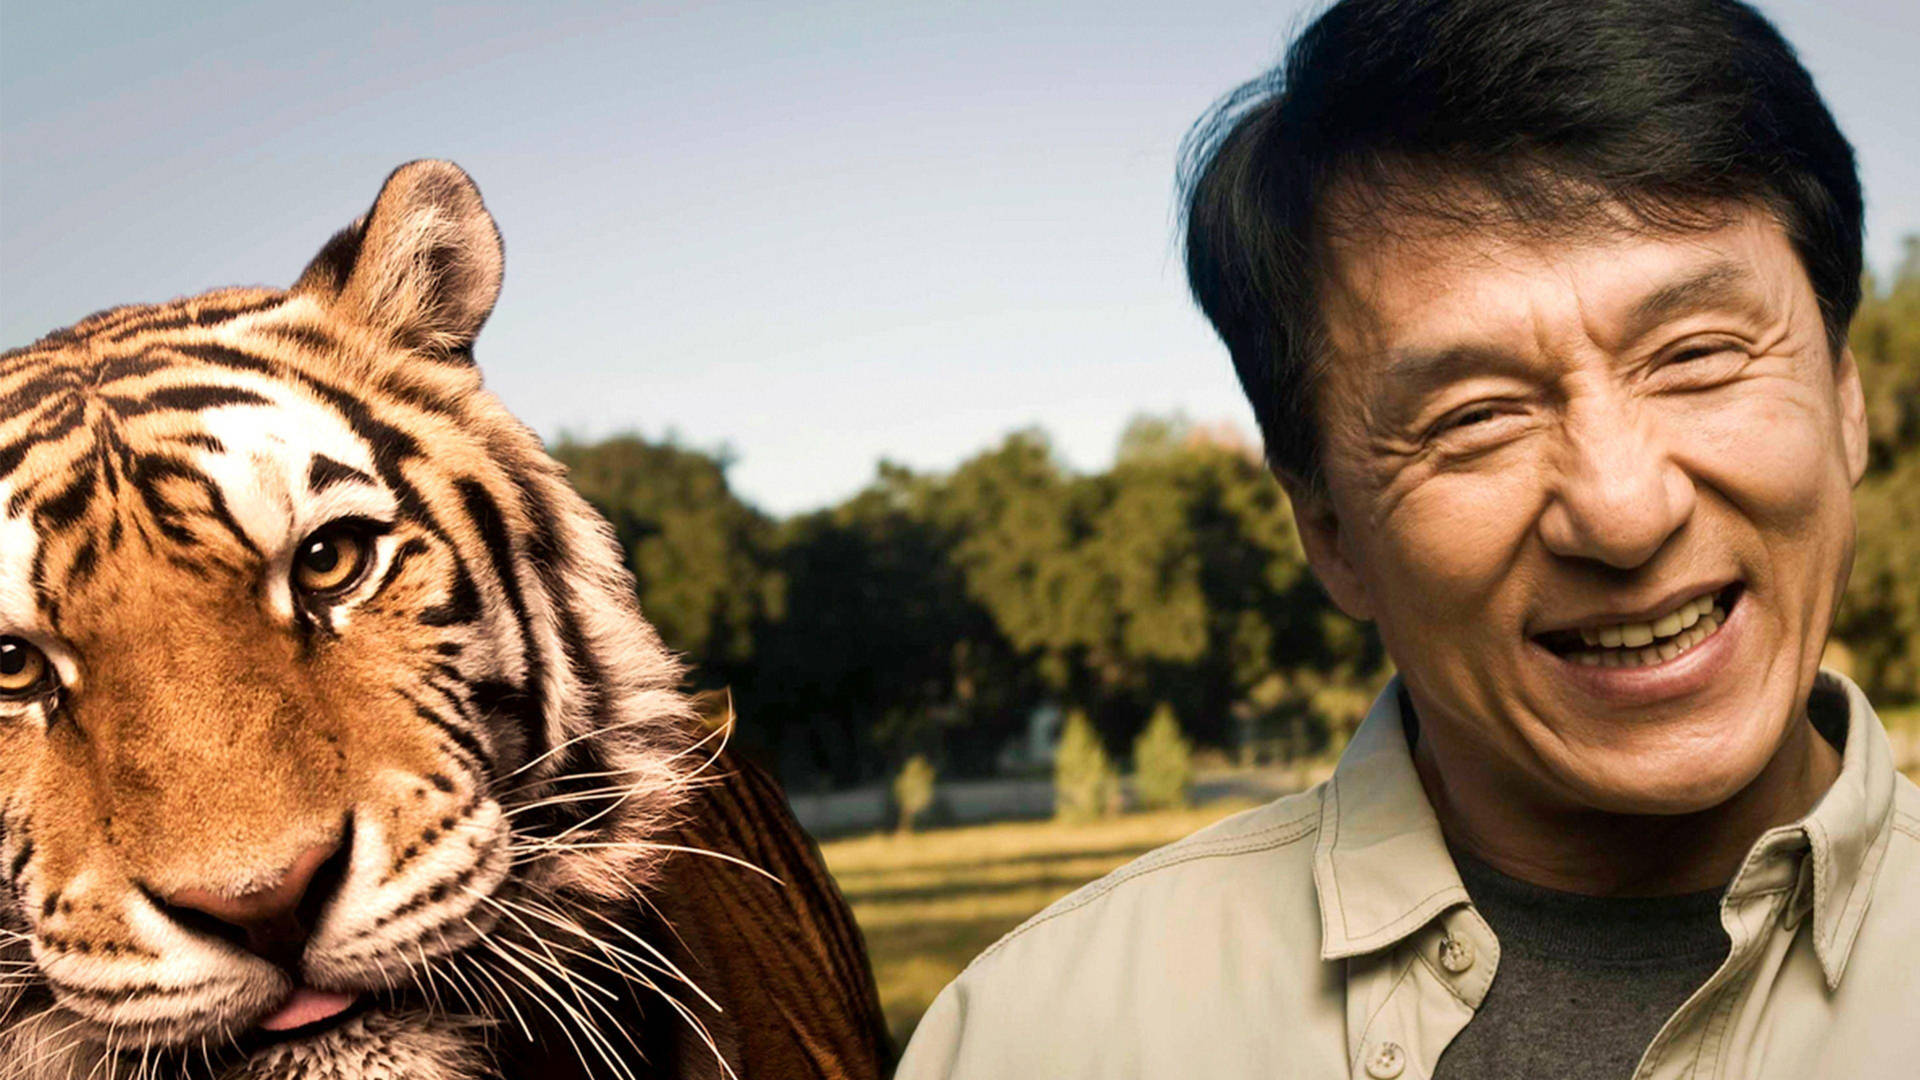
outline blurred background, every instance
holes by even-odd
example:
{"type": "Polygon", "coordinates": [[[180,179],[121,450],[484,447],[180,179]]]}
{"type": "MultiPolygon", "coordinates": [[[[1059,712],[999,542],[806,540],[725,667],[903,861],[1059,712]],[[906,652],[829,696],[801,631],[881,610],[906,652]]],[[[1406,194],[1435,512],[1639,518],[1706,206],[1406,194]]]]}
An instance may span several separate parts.
{"type": "MultiPolygon", "coordinates": [[[[101,307],[241,283],[288,284],[325,238],[368,206],[388,170],[413,157],[449,157],[473,173],[507,237],[507,287],[476,352],[495,392],[541,433],[619,530],[649,616],[691,660],[710,709],[738,715],[737,741],[779,772],[865,926],[893,1028],[903,1038],[933,995],[977,951],[1060,894],[1217,817],[1318,780],[1389,672],[1372,634],[1333,612],[1305,572],[1284,498],[1260,465],[1257,439],[1223,351],[1186,297],[1175,233],[1174,163],[1184,131],[1215,98],[1263,69],[1317,4],[1247,2],[428,4],[31,3],[0,1],[0,346],[19,345],[101,307]]],[[[1875,695],[1910,769],[1920,755],[1920,218],[1920,6],[1898,0],[1762,0],[1810,67],[1858,152],[1868,198],[1869,294],[1852,333],[1873,414],[1872,471],[1858,498],[1862,542],[1832,661],[1875,695]]]]}

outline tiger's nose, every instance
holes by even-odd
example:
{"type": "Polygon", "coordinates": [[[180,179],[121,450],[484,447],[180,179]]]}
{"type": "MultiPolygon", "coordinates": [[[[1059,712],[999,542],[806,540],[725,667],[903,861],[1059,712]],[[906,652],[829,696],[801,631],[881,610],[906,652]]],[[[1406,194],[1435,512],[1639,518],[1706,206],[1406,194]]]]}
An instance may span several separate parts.
{"type": "Polygon", "coordinates": [[[310,847],[298,855],[274,885],[232,897],[204,888],[188,888],[158,898],[167,914],[192,929],[226,940],[291,971],[295,969],[321,912],[341,882],[346,864],[347,840],[343,837],[310,847]]]}

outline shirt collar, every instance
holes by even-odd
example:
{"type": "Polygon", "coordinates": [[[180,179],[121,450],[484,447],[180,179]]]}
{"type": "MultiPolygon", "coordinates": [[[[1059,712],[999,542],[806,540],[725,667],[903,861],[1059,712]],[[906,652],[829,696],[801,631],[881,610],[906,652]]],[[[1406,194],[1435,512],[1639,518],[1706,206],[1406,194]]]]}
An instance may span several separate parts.
{"type": "MultiPolygon", "coordinates": [[[[1413,764],[1400,705],[1400,680],[1397,675],[1378,695],[1322,792],[1322,818],[1314,856],[1314,873],[1323,930],[1322,958],[1335,961],[1395,945],[1449,908],[1469,901],[1413,764]]],[[[1815,948],[1830,986],[1837,985],[1864,914],[1890,835],[1895,782],[1891,751],[1876,714],[1859,688],[1840,674],[1822,670],[1815,691],[1845,696],[1847,734],[1839,776],[1811,813],[1797,822],[1770,830],[1757,841],[1728,889],[1728,902],[1802,879],[1811,896],[1815,948]]]]}
{"type": "Polygon", "coordinates": [[[1380,950],[1415,932],[1444,910],[1468,900],[1414,766],[1400,710],[1400,679],[1397,675],[1376,698],[1322,790],[1322,818],[1314,856],[1314,873],[1323,929],[1322,958],[1334,960],[1380,950]]]}
{"type": "Polygon", "coordinates": [[[1891,836],[1896,777],[1891,749],[1879,718],[1859,687],[1841,674],[1823,669],[1816,680],[1815,696],[1826,694],[1836,706],[1844,701],[1846,734],[1840,774],[1811,812],[1800,820],[1768,831],[1757,841],[1728,889],[1729,902],[1776,887],[1783,879],[1795,887],[1788,918],[1804,916],[1810,892],[1813,944],[1829,988],[1837,987],[1865,915],[1891,836]]]}

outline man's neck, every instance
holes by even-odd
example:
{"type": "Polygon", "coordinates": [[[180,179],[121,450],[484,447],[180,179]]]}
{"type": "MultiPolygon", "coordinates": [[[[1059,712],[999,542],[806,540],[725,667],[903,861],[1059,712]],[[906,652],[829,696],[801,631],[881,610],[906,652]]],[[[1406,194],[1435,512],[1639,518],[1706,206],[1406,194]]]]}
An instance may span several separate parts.
{"type": "Polygon", "coordinates": [[[1478,755],[1462,754],[1457,762],[1424,731],[1413,755],[1422,784],[1449,841],[1510,877],[1551,889],[1594,896],[1662,896],[1716,889],[1729,883],[1754,842],[1766,830],[1798,819],[1811,810],[1840,773],[1841,754],[1804,719],[1791,727],[1780,749],[1756,778],[1733,797],[1710,809],[1683,815],[1633,815],[1570,807],[1514,796],[1515,784],[1469,765],[1478,755]]]}

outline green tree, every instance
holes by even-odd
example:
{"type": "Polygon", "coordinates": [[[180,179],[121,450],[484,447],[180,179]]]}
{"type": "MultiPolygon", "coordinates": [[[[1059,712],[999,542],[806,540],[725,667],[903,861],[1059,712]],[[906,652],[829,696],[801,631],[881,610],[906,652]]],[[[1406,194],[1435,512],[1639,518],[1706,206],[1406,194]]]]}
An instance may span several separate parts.
{"type": "Polygon", "coordinates": [[[1045,436],[1035,430],[1012,433],[1001,445],[966,461],[940,483],[929,503],[929,513],[951,539],[954,563],[962,573],[967,593],[989,613],[999,633],[1057,686],[1065,682],[1064,649],[1074,639],[1079,599],[1070,593],[1075,535],[1074,481],[1058,463],[1045,436]]]}
{"type": "Polygon", "coordinates": [[[778,565],[787,590],[784,617],[761,628],[757,664],[740,696],[743,718],[761,717],[771,730],[782,774],[790,779],[846,785],[884,777],[891,762],[939,743],[943,729],[961,722],[956,656],[965,642],[991,629],[991,622],[968,601],[945,536],[923,513],[925,479],[894,466],[884,466],[875,484],[841,505],[792,519],[781,528],[778,565]]]}
{"type": "Polygon", "coordinates": [[[1375,639],[1334,610],[1307,571],[1286,498],[1251,446],[1231,434],[1166,419],[1142,418],[1129,427],[1112,470],[1087,479],[1079,505],[1086,519],[1074,562],[1090,616],[1080,619],[1078,695],[1113,737],[1136,732],[1157,702],[1169,702],[1196,740],[1222,746],[1239,737],[1243,726],[1235,722],[1261,685],[1301,667],[1363,678],[1382,662],[1375,639]]]}
{"type": "Polygon", "coordinates": [[[1055,759],[1055,797],[1056,817],[1067,822],[1085,822],[1117,813],[1120,802],[1119,778],[1093,726],[1085,712],[1076,709],[1069,712],[1064,724],[1055,759]]]}
{"type": "Polygon", "coordinates": [[[1870,277],[1865,284],[1861,308],[1850,331],[1850,344],[1861,375],[1869,425],[1869,468],[1856,493],[1857,544],[1853,571],[1836,632],[1854,658],[1855,674],[1869,693],[1885,703],[1920,700],[1920,236],[1907,239],[1906,255],[1888,286],[1880,289],[1870,277]]]}
{"type": "Polygon", "coordinates": [[[1146,728],[1134,743],[1134,793],[1142,809],[1184,808],[1188,805],[1193,773],[1191,750],[1171,706],[1162,703],[1156,709],[1146,728]]]}
{"type": "Polygon", "coordinates": [[[1187,739],[1225,746],[1270,729],[1273,716],[1310,716],[1322,746],[1351,709],[1327,710],[1328,688],[1376,686],[1384,663],[1375,636],[1335,612],[1307,572],[1285,497],[1250,445],[1226,432],[1195,427],[1177,418],[1143,418],[1128,426],[1111,469],[1083,475],[1064,467],[1039,431],[1018,432],[942,476],[883,464],[872,485],[837,506],[776,523],[736,498],[726,485],[724,457],[630,436],[557,448],[583,493],[607,514],[638,578],[641,605],[669,642],[693,658],[697,686],[731,688],[741,716],[739,746],[762,754],[796,787],[852,784],[889,777],[895,764],[916,753],[934,754],[953,776],[988,773],[1042,703],[1077,708],[1105,746],[1132,742],[1162,701],[1180,717],[1187,739]]]}
{"type": "Polygon", "coordinates": [[[564,440],[552,449],[555,457],[568,466],[573,484],[608,519],[636,577],[641,609],[670,646],[689,655],[696,663],[695,682],[707,688],[731,684],[754,659],[756,631],[781,611],[783,583],[774,566],[774,522],[733,495],[726,479],[727,458],[668,443],[652,442],[636,435],[623,435],[590,444],[564,440]]]}

